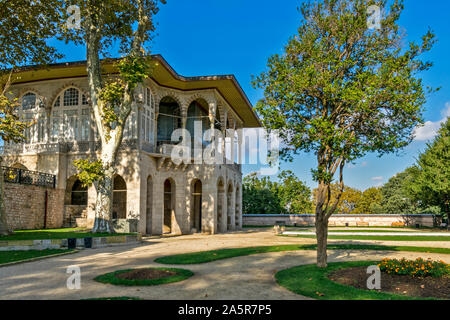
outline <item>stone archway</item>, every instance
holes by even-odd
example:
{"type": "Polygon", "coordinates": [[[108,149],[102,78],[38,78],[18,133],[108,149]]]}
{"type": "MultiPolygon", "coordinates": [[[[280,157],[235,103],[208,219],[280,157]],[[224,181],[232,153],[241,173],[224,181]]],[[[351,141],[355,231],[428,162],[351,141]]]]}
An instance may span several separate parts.
{"type": "Polygon", "coordinates": [[[175,182],[171,179],[167,179],[164,183],[164,204],[163,227],[163,234],[172,233],[173,231],[172,224],[175,214],[175,182]]]}
{"type": "Polygon", "coordinates": [[[147,186],[146,207],[146,234],[150,236],[153,232],[152,231],[152,221],[153,217],[152,213],[153,199],[153,181],[151,176],[150,175],[147,179],[147,186]]]}
{"type": "Polygon", "coordinates": [[[66,227],[84,227],[86,223],[87,214],[88,196],[88,187],[83,186],[81,182],[76,175],[75,175],[68,178],[66,182],[66,187],[64,197],[64,212],[63,225],[66,227]]]}
{"type": "Polygon", "coordinates": [[[12,165],[12,168],[24,170],[28,170],[28,168],[24,165],[20,163],[16,163],[12,165]]]}
{"type": "Polygon", "coordinates": [[[191,233],[198,233],[202,232],[202,182],[198,179],[193,181],[191,185],[191,210],[190,214],[191,228],[191,233]]]}
{"type": "Polygon", "coordinates": [[[125,180],[119,175],[116,175],[113,182],[113,193],[112,218],[113,220],[122,219],[127,219],[126,207],[127,209],[127,188],[125,180]]]}

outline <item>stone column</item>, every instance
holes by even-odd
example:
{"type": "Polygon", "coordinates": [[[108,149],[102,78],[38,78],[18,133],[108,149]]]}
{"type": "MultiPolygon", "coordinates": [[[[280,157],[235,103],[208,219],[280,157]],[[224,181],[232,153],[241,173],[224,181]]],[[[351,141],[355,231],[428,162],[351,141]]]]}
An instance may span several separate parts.
{"type": "Polygon", "coordinates": [[[218,199],[217,194],[217,181],[214,179],[212,179],[202,185],[202,202],[201,206],[202,210],[202,233],[216,234],[220,232],[217,228],[217,221],[218,217],[217,208],[217,203],[218,199]]]}
{"type": "Polygon", "coordinates": [[[236,194],[236,189],[235,186],[232,190],[231,195],[231,208],[229,208],[230,218],[230,226],[229,230],[233,231],[234,230],[236,229],[235,222],[235,208],[236,202],[235,204],[236,194]]]}

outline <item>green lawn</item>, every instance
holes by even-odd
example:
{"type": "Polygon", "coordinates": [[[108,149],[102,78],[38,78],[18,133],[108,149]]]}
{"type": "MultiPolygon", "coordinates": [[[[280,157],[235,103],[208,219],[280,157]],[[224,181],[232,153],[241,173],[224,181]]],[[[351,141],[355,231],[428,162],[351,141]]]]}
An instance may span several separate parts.
{"type": "MultiPolygon", "coordinates": [[[[218,260],[242,256],[272,252],[294,251],[303,250],[317,250],[317,245],[280,245],[278,246],[271,246],[253,247],[215,250],[175,255],[157,258],[155,262],[163,264],[180,265],[197,264],[206,263],[218,260]]],[[[426,253],[439,253],[450,254],[450,249],[446,248],[432,248],[422,247],[400,246],[368,245],[354,245],[350,244],[346,245],[335,245],[331,244],[327,247],[331,250],[366,250],[389,251],[423,252],[426,253]]]]}
{"type": "MultiPolygon", "coordinates": [[[[404,236],[398,235],[386,236],[382,236],[360,235],[362,236],[354,235],[329,235],[327,239],[348,240],[367,240],[390,241],[426,241],[441,242],[445,242],[450,241],[450,237],[446,236],[404,236]]],[[[317,237],[314,235],[282,235],[280,236],[292,237],[307,238],[311,238],[315,239],[317,237]]]]}
{"type": "Polygon", "coordinates": [[[375,261],[364,261],[362,262],[352,262],[332,263],[325,269],[320,269],[315,265],[304,265],[280,271],[275,276],[277,283],[289,290],[297,294],[321,300],[430,300],[428,299],[410,297],[374,291],[363,290],[337,283],[329,279],[328,275],[332,272],[339,269],[362,266],[369,266],[379,263],[375,261]]]}
{"type": "Polygon", "coordinates": [[[17,262],[30,259],[41,257],[49,256],[57,254],[73,252],[75,250],[59,249],[49,249],[40,251],[36,250],[24,251],[0,251],[0,265],[13,262],[17,262]]]}
{"type": "Polygon", "coordinates": [[[16,231],[12,234],[7,236],[0,236],[0,241],[17,240],[35,240],[58,239],[76,238],[93,237],[106,237],[110,236],[131,235],[135,235],[135,233],[112,234],[102,233],[92,233],[86,229],[74,228],[69,228],[65,229],[56,229],[34,230],[28,230],[16,231]]]}

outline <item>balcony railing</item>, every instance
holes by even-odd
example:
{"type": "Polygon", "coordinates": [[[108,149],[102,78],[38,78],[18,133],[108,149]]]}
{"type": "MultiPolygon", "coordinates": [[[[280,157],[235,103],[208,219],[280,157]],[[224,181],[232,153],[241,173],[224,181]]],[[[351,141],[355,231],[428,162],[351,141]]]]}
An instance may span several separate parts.
{"type": "Polygon", "coordinates": [[[56,176],[51,174],[26,170],[17,168],[6,167],[2,167],[3,171],[4,179],[5,182],[12,183],[28,185],[32,185],[51,188],[56,188],[56,176]]]}

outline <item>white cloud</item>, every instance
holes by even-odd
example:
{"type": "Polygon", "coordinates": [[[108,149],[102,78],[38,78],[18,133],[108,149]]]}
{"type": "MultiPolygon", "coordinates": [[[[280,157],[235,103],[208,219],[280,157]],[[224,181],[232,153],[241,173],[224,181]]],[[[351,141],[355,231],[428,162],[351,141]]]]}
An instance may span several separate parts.
{"type": "Polygon", "coordinates": [[[441,114],[443,118],[439,121],[435,122],[427,121],[423,126],[417,127],[414,131],[415,140],[418,141],[425,141],[433,139],[437,134],[442,124],[446,121],[449,116],[450,118],[450,102],[446,102],[446,109],[442,110],[441,114]]]}
{"type": "Polygon", "coordinates": [[[384,177],[380,176],[376,177],[372,177],[371,180],[374,181],[383,181],[384,179],[384,177]]]}

